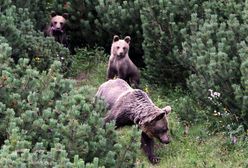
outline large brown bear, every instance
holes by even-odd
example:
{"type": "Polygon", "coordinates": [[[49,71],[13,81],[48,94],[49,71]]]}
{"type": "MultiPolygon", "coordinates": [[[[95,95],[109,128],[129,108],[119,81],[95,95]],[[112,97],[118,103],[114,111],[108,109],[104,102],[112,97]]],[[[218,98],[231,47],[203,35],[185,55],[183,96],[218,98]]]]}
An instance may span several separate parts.
{"type": "Polygon", "coordinates": [[[111,53],[108,64],[107,75],[107,79],[112,79],[116,77],[120,78],[124,80],[130,84],[131,86],[133,85],[137,89],[140,81],[140,77],[138,69],[129,57],[128,53],[129,51],[129,45],[131,40],[130,36],[127,36],[123,39],[119,39],[119,36],[115,35],[113,39],[112,45],[111,48],[111,53]]]}
{"type": "Polygon", "coordinates": [[[68,42],[65,27],[66,29],[66,22],[68,18],[68,14],[66,13],[62,14],[64,15],[59,15],[52,11],[51,16],[50,24],[45,28],[44,33],[45,36],[51,36],[55,38],[55,42],[56,41],[62,44],[66,47],[68,47],[68,42]]]}
{"type": "Polygon", "coordinates": [[[141,146],[145,152],[149,160],[153,163],[157,163],[160,159],[154,155],[154,142],[153,137],[157,138],[162,143],[166,144],[170,142],[168,134],[168,127],[167,116],[171,109],[170,105],[165,107],[166,108],[161,109],[154,105],[152,101],[145,92],[139,89],[132,89],[123,79],[116,79],[107,81],[100,86],[96,94],[96,97],[102,99],[106,103],[109,110],[105,118],[104,119],[105,123],[112,121],[115,121],[116,128],[122,127],[126,125],[130,125],[137,124],[142,131],[141,140],[141,146]]]}

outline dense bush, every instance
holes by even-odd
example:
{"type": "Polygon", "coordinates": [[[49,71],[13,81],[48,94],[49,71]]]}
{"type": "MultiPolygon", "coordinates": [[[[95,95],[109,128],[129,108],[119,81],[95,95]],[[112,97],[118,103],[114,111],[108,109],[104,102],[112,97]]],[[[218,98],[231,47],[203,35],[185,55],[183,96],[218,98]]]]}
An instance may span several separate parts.
{"type": "Polygon", "coordinates": [[[197,11],[198,7],[195,1],[186,1],[176,0],[178,1],[170,0],[165,0],[161,1],[152,2],[148,1],[144,6],[141,11],[141,15],[143,34],[144,40],[142,44],[144,51],[144,60],[146,64],[145,77],[154,82],[164,85],[169,85],[178,83],[185,84],[185,80],[187,76],[187,69],[180,65],[177,59],[176,55],[174,55],[173,50],[177,46],[181,47],[181,41],[182,41],[179,30],[185,26],[190,17],[190,13],[193,11],[197,11]]]}
{"type": "Polygon", "coordinates": [[[58,0],[54,2],[54,9],[61,12],[66,12],[70,13],[69,26],[71,30],[70,36],[74,45],[88,45],[93,46],[96,44],[105,48],[107,52],[109,52],[113,35],[117,34],[123,37],[127,35],[130,35],[132,39],[131,41],[130,56],[136,65],[143,67],[145,62],[146,66],[145,76],[152,81],[156,83],[167,84],[170,82],[174,82],[184,84],[187,74],[187,70],[179,64],[172,52],[173,48],[181,45],[180,29],[185,26],[190,17],[191,12],[199,10],[197,4],[201,4],[201,1],[177,1],[172,1],[168,0],[152,2],[135,0],[129,1],[111,1],[107,0],[99,1],[78,1],[58,0]]]}
{"type": "Polygon", "coordinates": [[[218,125],[216,128],[226,127],[228,125],[234,126],[238,124],[243,124],[247,127],[248,126],[247,119],[248,110],[247,97],[247,31],[247,2],[231,0],[233,1],[213,1],[203,3],[204,8],[203,15],[200,16],[196,13],[191,14],[191,19],[188,23],[188,28],[181,29],[181,34],[184,38],[183,49],[180,56],[183,64],[190,69],[191,73],[188,80],[188,86],[195,98],[202,102],[205,107],[210,108],[209,112],[209,116],[212,116],[213,121],[215,120],[218,125]]]}
{"type": "Polygon", "coordinates": [[[64,48],[63,46],[56,42],[55,42],[53,38],[45,38],[39,30],[35,29],[33,23],[30,19],[30,14],[28,8],[19,8],[13,5],[12,1],[1,0],[0,3],[4,5],[1,5],[0,21],[1,19],[0,26],[0,34],[7,40],[9,44],[12,48],[12,56],[17,64],[19,58],[29,58],[29,64],[30,64],[37,68],[41,71],[47,69],[51,65],[54,60],[61,60],[63,64],[62,65],[63,71],[67,71],[67,68],[70,61],[70,57],[68,49],[64,48]]]}
{"type": "MultiPolygon", "coordinates": [[[[155,83],[161,86],[182,84],[187,86],[192,95],[181,98],[175,103],[178,114],[182,120],[193,122],[204,117],[213,123],[214,128],[218,129],[238,130],[248,128],[248,78],[247,74],[248,68],[247,57],[248,45],[247,33],[248,25],[248,1],[240,0],[221,1],[193,0],[175,0],[145,1],[136,0],[128,1],[113,0],[115,1],[103,0],[96,1],[48,0],[36,1],[0,0],[0,68],[1,72],[0,83],[0,140],[3,145],[0,154],[0,166],[19,166],[25,165],[33,166],[58,165],[80,166],[93,161],[95,166],[112,166],[116,164],[122,167],[123,161],[128,160],[127,166],[133,166],[135,159],[135,153],[131,152],[137,149],[137,143],[127,144],[121,147],[113,130],[113,125],[109,125],[103,130],[101,116],[105,111],[101,105],[93,106],[91,101],[94,91],[89,87],[76,87],[73,81],[66,79],[58,72],[62,70],[68,72],[68,64],[72,65],[70,72],[74,76],[83,71],[88,74],[95,64],[106,61],[106,55],[101,50],[85,48],[78,49],[72,63],[68,50],[57,43],[51,38],[44,38],[40,30],[47,21],[49,10],[54,10],[61,13],[68,12],[70,16],[69,23],[69,33],[72,45],[79,47],[86,46],[103,46],[108,53],[114,33],[123,36],[128,35],[132,37],[130,56],[137,65],[143,65],[143,60],[146,65],[143,73],[150,83],[155,83]],[[208,112],[200,110],[198,112],[198,105],[208,110],[208,112]]],[[[136,130],[132,137],[136,137],[136,130]]],[[[131,142],[136,141],[131,138],[131,142]]]]}
{"type": "Polygon", "coordinates": [[[12,0],[13,5],[14,5],[18,8],[25,8],[29,10],[29,17],[34,25],[35,29],[42,30],[43,30],[44,26],[48,24],[49,23],[49,19],[48,21],[50,15],[49,15],[51,11],[51,1],[53,0],[28,0],[24,1],[20,0],[12,0]]]}
{"type": "MultiPolygon", "coordinates": [[[[70,68],[71,73],[69,74],[72,76],[76,76],[81,74],[79,73],[84,73],[84,75],[88,75],[97,65],[102,64],[107,64],[108,58],[108,56],[104,51],[104,49],[99,47],[92,48],[84,47],[86,48],[82,48],[78,49],[75,55],[73,55],[71,69],[70,68]]],[[[107,65],[106,65],[105,70],[107,67],[107,65]]]]}
{"type": "Polygon", "coordinates": [[[247,12],[247,2],[242,0],[220,1],[208,1],[204,0],[196,1],[166,0],[156,1],[141,1],[137,0],[129,1],[121,1],[117,0],[113,1],[104,0],[100,1],[74,1],[58,0],[54,2],[54,8],[60,11],[70,13],[70,26],[73,31],[70,36],[82,45],[88,44],[91,46],[97,44],[104,47],[109,51],[113,34],[130,35],[133,39],[131,45],[131,56],[136,63],[143,59],[146,65],[143,74],[150,82],[156,83],[163,87],[167,85],[175,86],[179,83],[187,86],[192,93],[196,101],[201,102],[200,105],[210,111],[208,115],[213,117],[213,121],[218,122],[222,120],[222,127],[230,124],[241,123],[247,125],[247,103],[246,74],[247,12]],[[138,57],[142,59],[136,62],[134,60],[138,57]],[[144,53],[144,57],[139,57],[144,53]]]}
{"type": "Polygon", "coordinates": [[[127,162],[126,167],[130,166],[134,164],[136,155],[134,151],[138,149],[136,141],[138,137],[136,128],[134,130],[130,142],[127,142],[127,146],[123,146],[117,142],[116,132],[112,124],[108,124],[104,129],[102,119],[105,112],[104,104],[97,104],[93,105],[92,99],[96,89],[85,86],[78,88],[75,87],[75,82],[64,78],[59,72],[61,63],[56,60],[47,71],[40,72],[28,65],[29,59],[20,59],[19,64],[13,65],[10,57],[11,53],[11,48],[7,43],[5,39],[0,36],[0,65],[0,88],[0,101],[1,123],[0,127],[1,135],[1,144],[5,143],[0,151],[0,163],[1,167],[36,166],[44,166],[48,165],[53,166],[66,165],[71,168],[77,165],[84,165],[83,161],[88,162],[92,162],[95,157],[99,158],[93,162],[102,166],[110,167],[127,162]]]}
{"type": "Polygon", "coordinates": [[[143,66],[144,64],[142,56],[143,55],[142,44],[142,33],[140,15],[140,9],[143,3],[137,0],[131,1],[122,1],[118,0],[112,1],[107,0],[99,1],[90,1],[56,0],[54,2],[53,9],[61,13],[68,12],[70,17],[68,24],[70,28],[69,32],[72,45],[75,46],[89,46],[94,47],[96,44],[105,48],[105,51],[109,53],[113,37],[116,34],[124,37],[127,35],[131,36],[131,41],[130,56],[137,66],[143,66]]]}
{"type": "MultiPolygon", "coordinates": [[[[92,99],[95,92],[94,88],[87,86],[77,87],[74,80],[65,79],[60,70],[66,70],[67,66],[70,61],[70,56],[67,49],[63,47],[51,38],[44,38],[42,33],[35,29],[30,17],[29,8],[21,8],[19,6],[26,7],[25,5],[14,6],[12,2],[7,0],[1,0],[0,27],[0,114],[1,123],[0,126],[0,142],[1,146],[0,155],[0,167],[54,167],[58,166],[77,167],[95,167],[121,165],[126,162],[125,166],[130,167],[134,165],[136,161],[136,152],[139,143],[135,143],[138,137],[137,133],[137,129],[134,129],[129,141],[122,145],[118,141],[116,133],[113,124],[109,124],[104,129],[102,118],[106,111],[103,104],[93,104],[92,99]],[[85,164],[92,162],[92,164],[85,164]]],[[[86,55],[93,55],[90,52],[86,55]]],[[[16,4],[21,2],[15,1],[16,4]]]]}

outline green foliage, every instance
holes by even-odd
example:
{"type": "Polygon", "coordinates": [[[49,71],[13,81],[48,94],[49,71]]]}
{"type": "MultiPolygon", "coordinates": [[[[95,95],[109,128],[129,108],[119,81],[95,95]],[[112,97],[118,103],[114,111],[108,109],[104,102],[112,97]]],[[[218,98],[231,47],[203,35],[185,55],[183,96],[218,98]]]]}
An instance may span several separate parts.
{"type": "Polygon", "coordinates": [[[84,45],[95,46],[95,44],[102,46],[109,52],[113,35],[117,34],[123,37],[127,35],[130,35],[132,39],[130,51],[130,56],[136,65],[140,66],[144,66],[144,61],[146,65],[144,76],[155,83],[159,83],[165,85],[170,85],[169,82],[174,82],[184,84],[188,74],[186,70],[177,59],[177,55],[172,51],[176,48],[181,48],[181,44],[182,40],[180,30],[186,26],[192,12],[202,11],[201,5],[204,0],[198,1],[183,1],[179,0],[175,1],[168,0],[156,1],[141,1],[137,0],[127,1],[121,1],[117,0],[113,1],[104,0],[100,1],[87,1],[55,0],[53,7],[55,11],[66,12],[70,13],[69,26],[71,30],[70,33],[71,39],[74,46],[79,46],[84,45]]]}
{"type": "Polygon", "coordinates": [[[209,129],[209,126],[213,124],[211,120],[217,116],[209,116],[207,111],[203,111],[201,107],[195,101],[192,97],[183,90],[179,88],[174,89],[168,88],[167,89],[161,88],[157,85],[149,85],[148,82],[144,88],[157,106],[162,107],[168,105],[172,105],[172,110],[168,117],[170,135],[171,143],[164,145],[156,141],[155,148],[155,152],[161,159],[159,164],[155,166],[151,164],[142,151],[143,150],[138,151],[138,160],[143,163],[144,167],[150,167],[167,168],[176,167],[180,168],[205,167],[244,167],[248,164],[247,155],[247,134],[242,127],[236,129],[236,127],[230,127],[227,132],[214,134],[214,131],[209,129]],[[185,124],[188,121],[188,134],[185,134],[185,124]],[[236,136],[237,140],[235,144],[232,141],[232,136],[236,136]]]}
{"type": "Polygon", "coordinates": [[[76,85],[76,81],[67,79],[60,73],[61,69],[67,72],[68,65],[72,62],[67,50],[50,38],[44,38],[40,30],[47,21],[51,9],[56,11],[69,13],[70,38],[75,46],[102,46],[109,51],[113,35],[117,34],[123,36],[130,35],[132,39],[130,56],[138,63],[144,50],[144,59],[146,67],[143,73],[148,82],[158,84],[153,86],[142,83],[145,89],[160,108],[166,105],[172,105],[172,112],[169,116],[169,125],[172,142],[165,146],[158,144],[155,149],[161,158],[161,163],[156,167],[247,167],[248,163],[247,156],[247,111],[248,107],[247,96],[248,91],[247,60],[248,51],[247,26],[248,2],[240,0],[220,1],[185,1],[179,0],[141,1],[137,0],[129,1],[113,0],[86,1],[44,0],[40,1],[0,0],[0,134],[0,167],[137,167],[141,166],[152,167],[139,147],[140,135],[136,128],[128,129],[114,130],[113,122],[104,128],[102,118],[106,112],[105,107],[101,104],[93,104],[92,99],[97,87],[105,81],[106,73],[107,57],[101,48],[80,48],[73,57],[72,68],[69,72],[75,77],[82,72],[87,76],[81,81],[83,86],[76,85]],[[179,82],[184,84],[186,80],[192,95],[180,90],[166,88],[167,84],[174,86],[179,82]],[[188,135],[183,135],[185,128],[183,123],[190,123],[188,135]],[[227,130],[224,135],[212,133],[223,129],[227,130]],[[210,125],[213,131],[207,130],[210,125]],[[11,57],[16,61],[15,65],[11,57]]]}
{"type": "Polygon", "coordinates": [[[141,13],[142,27],[144,40],[142,44],[144,51],[144,58],[146,65],[145,73],[145,77],[151,81],[168,86],[172,83],[178,83],[185,84],[185,80],[187,76],[187,70],[181,65],[177,59],[177,55],[172,51],[176,48],[180,48],[182,40],[179,30],[186,26],[187,22],[190,18],[190,13],[199,9],[198,3],[200,4],[201,1],[183,1],[179,0],[175,1],[167,0],[163,0],[161,1],[151,2],[149,1],[145,4],[140,13],[141,13]]]}
{"type": "Polygon", "coordinates": [[[180,55],[182,62],[192,71],[188,80],[188,85],[194,96],[203,103],[204,106],[210,107],[209,116],[216,116],[212,121],[218,121],[214,124],[220,123],[217,128],[222,128],[236,123],[236,128],[239,124],[243,124],[247,127],[248,126],[247,119],[247,103],[246,99],[247,95],[247,68],[246,64],[247,60],[247,25],[246,21],[247,11],[247,3],[233,1],[235,0],[226,2],[222,1],[207,2],[203,4],[204,8],[204,15],[200,16],[196,13],[191,14],[191,21],[187,23],[189,29],[185,28],[181,30],[181,34],[184,38],[183,49],[181,56],[180,55]],[[220,9],[216,11],[216,6],[221,6],[220,9]]]}
{"type": "Polygon", "coordinates": [[[132,128],[124,128],[121,130],[117,132],[118,138],[118,140],[122,146],[126,150],[122,150],[118,155],[118,161],[116,165],[115,164],[115,168],[120,168],[135,167],[139,167],[139,165],[137,163],[137,153],[140,149],[140,141],[141,131],[139,131],[137,126],[132,126],[132,128]]]}
{"type": "Polygon", "coordinates": [[[12,48],[12,54],[11,56],[17,64],[19,59],[24,58],[28,58],[30,63],[33,67],[37,67],[40,71],[45,70],[52,64],[54,60],[61,60],[63,64],[62,69],[64,72],[68,71],[68,65],[70,61],[69,51],[61,45],[59,43],[55,42],[53,38],[45,38],[42,33],[34,29],[33,23],[30,19],[30,14],[28,8],[19,8],[13,5],[11,1],[1,2],[1,4],[5,4],[1,7],[0,20],[1,20],[0,27],[0,35],[6,38],[9,44],[12,48]]]}
{"type": "Polygon", "coordinates": [[[132,31],[134,36],[137,32],[141,38],[140,26],[139,11],[140,6],[138,1],[121,1],[117,0],[113,1],[104,0],[100,1],[86,1],[88,0],[80,1],[72,1],[58,0],[54,2],[54,8],[62,12],[70,12],[70,20],[69,24],[72,29],[78,31],[73,34],[78,35],[83,38],[80,38],[89,44],[93,45],[97,42],[100,46],[105,46],[106,42],[105,38],[110,41],[111,41],[114,34],[120,34],[125,35],[128,34],[129,36],[132,31]],[[138,32],[135,31],[138,30],[138,32]]]}
{"type": "Polygon", "coordinates": [[[82,48],[78,49],[75,55],[73,55],[71,70],[71,74],[72,76],[76,76],[80,74],[81,73],[85,73],[85,75],[86,75],[91,72],[92,72],[93,69],[96,69],[96,66],[101,64],[103,63],[107,63],[108,55],[105,54],[103,49],[99,47],[97,47],[92,49],[88,48],[82,48]]]}
{"type": "MultiPolygon", "coordinates": [[[[0,96],[1,122],[0,127],[2,147],[0,151],[0,167],[43,167],[58,167],[62,166],[73,167],[100,167],[104,166],[108,167],[112,167],[117,164],[134,165],[136,158],[135,152],[138,148],[134,140],[130,141],[130,145],[122,146],[117,141],[117,137],[113,123],[109,124],[104,128],[103,123],[103,117],[106,112],[105,107],[101,104],[93,104],[92,99],[96,91],[93,87],[85,86],[77,88],[75,85],[75,81],[64,78],[60,71],[62,64],[58,61],[54,61],[49,70],[41,72],[31,67],[27,58],[20,58],[19,63],[15,65],[10,58],[11,54],[11,48],[4,37],[0,36],[0,65],[0,96]]],[[[131,136],[131,139],[137,139],[135,130],[131,136]]]]}
{"type": "MultiPolygon", "coordinates": [[[[183,134],[183,129],[181,125],[177,125],[175,133],[172,137],[172,142],[167,145],[156,144],[159,146],[156,149],[159,156],[160,156],[161,160],[159,164],[155,166],[149,163],[145,157],[144,158],[141,151],[139,155],[140,160],[144,162],[144,167],[170,168],[172,167],[183,168],[188,168],[197,167],[201,168],[208,167],[218,167],[216,168],[225,167],[229,168],[234,167],[246,167],[248,162],[247,157],[247,139],[238,139],[238,143],[234,145],[226,135],[220,134],[212,135],[207,128],[209,126],[202,122],[200,125],[195,125],[191,126],[189,131],[189,135],[185,136],[183,134]]],[[[170,117],[169,120],[175,120],[172,122],[179,122],[170,117]]]]}
{"type": "Polygon", "coordinates": [[[52,0],[28,0],[24,1],[20,0],[12,0],[13,4],[14,5],[18,8],[27,8],[29,11],[29,17],[34,24],[35,29],[42,30],[43,30],[44,26],[45,26],[49,23],[49,19],[48,21],[50,14],[51,2],[48,2],[52,0]]]}
{"type": "Polygon", "coordinates": [[[123,38],[127,35],[131,36],[132,40],[131,41],[130,56],[133,61],[138,65],[143,65],[143,61],[142,57],[143,53],[142,46],[142,32],[140,16],[140,10],[143,2],[139,1],[140,0],[124,1],[117,0],[111,1],[107,0],[97,1],[91,1],[85,0],[81,1],[65,0],[56,0],[53,7],[55,11],[64,12],[68,12],[70,15],[68,26],[69,25],[71,31],[69,32],[73,46],[89,46],[93,47],[96,45],[104,47],[107,52],[110,52],[110,49],[113,37],[116,34],[123,38]]]}

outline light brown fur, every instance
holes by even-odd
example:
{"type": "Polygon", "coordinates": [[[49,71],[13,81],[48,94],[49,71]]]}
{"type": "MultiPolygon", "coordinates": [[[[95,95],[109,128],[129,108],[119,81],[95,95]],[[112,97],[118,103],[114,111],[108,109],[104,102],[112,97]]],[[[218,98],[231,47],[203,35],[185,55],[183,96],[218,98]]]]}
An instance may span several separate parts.
{"type": "Polygon", "coordinates": [[[130,84],[130,85],[134,85],[135,89],[136,87],[137,89],[140,81],[140,77],[138,69],[129,57],[128,53],[129,51],[129,46],[131,39],[129,36],[127,36],[123,39],[119,39],[119,36],[115,35],[113,39],[113,42],[111,48],[111,53],[108,64],[107,75],[107,79],[112,79],[116,77],[120,78],[124,80],[130,84]]]}
{"type": "Polygon", "coordinates": [[[122,82],[122,80],[118,79],[114,80],[110,80],[102,84],[99,88],[96,94],[96,97],[100,98],[104,100],[106,104],[108,109],[111,109],[120,95],[125,92],[132,89],[126,82],[122,82]]]}

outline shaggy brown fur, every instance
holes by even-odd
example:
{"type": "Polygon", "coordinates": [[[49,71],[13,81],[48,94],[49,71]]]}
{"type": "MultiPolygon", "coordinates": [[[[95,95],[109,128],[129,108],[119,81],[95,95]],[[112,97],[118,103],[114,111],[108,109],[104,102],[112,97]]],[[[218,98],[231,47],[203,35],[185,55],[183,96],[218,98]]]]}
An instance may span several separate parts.
{"type": "Polygon", "coordinates": [[[127,36],[123,39],[119,39],[119,36],[115,35],[113,39],[113,42],[111,48],[111,53],[108,64],[107,75],[107,79],[112,79],[115,77],[117,77],[122,79],[129,83],[130,85],[134,85],[135,88],[139,88],[138,87],[140,80],[138,68],[135,65],[131,60],[129,57],[128,53],[129,51],[129,46],[131,39],[129,36],[127,36]]]}
{"type": "Polygon", "coordinates": [[[115,80],[110,80],[102,84],[99,88],[96,94],[96,97],[101,98],[103,98],[106,103],[108,109],[111,109],[113,106],[115,102],[122,93],[125,93],[123,92],[133,89],[125,82],[122,81],[124,80],[117,79],[115,80]]]}
{"type": "Polygon", "coordinates": [[[171,107],[167,106],[163,109],[158,108],[152,101],[145,92],[139,89],[132,89],[124,80],[120,79],[116,79],[114,80],[110,80],[104,83],[100,86],[96,96],[102,98],[108,105],[109,112],[107,114],[105,118],[105,123],[109,122],[113,120],[115,121],[116,128],[122,127],[126,125],[130,125],[137,124],[142,131],[141,145],[149,159],[152,163],[156,163],[160,160],[154,155],[153,148],[154,144],[153,137],[157,138],[163,143],[169,143],[169,139],[168,132],[167,114],[171,111],[171,107]]]}

